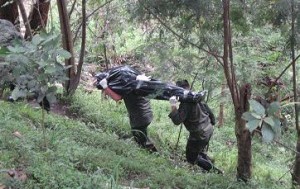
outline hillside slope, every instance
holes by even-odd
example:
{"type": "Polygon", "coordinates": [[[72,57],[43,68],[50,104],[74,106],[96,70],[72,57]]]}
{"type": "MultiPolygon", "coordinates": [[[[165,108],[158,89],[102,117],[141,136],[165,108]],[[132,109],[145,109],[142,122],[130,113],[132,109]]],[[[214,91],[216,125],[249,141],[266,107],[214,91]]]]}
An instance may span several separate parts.
{"type": "Polygon", "coordinates": [[[286,159],[291,154],[279,150],[277,154],[272,154],[278,146],[273,146],[261,149],[258,144],[254,146],[255,153],[254,160],[261,161],[254,164],[254,180],[247,184],[235,182],[235,164],[236,158],[235,139],[232,128],[220,130],[216,129],[214,137],[210,146],[210,153],[215,157],[217,166],[221,166],[225,171],[224,176],[213,173],[204,173],[196,166],[189,166],[184,161],[184,151],[186,131],[181,138],[178,149],[174,152],[174,146],[178,136],[179,128],[173,126],[166,116],[168,112],[168,104],[161,101],[152,102],[155,115],[155,120],[149,128],[150,134],[161,152],[152,154],[137,147],[129,136],[130,132],[125,107],[121,104],[117,104],[110,100],[101,100],[99,93],[87,94],[79,90],[71,101],[69,109],[77,119],[71,119],[66,116],[52,113],[44,115],[44,121],[40,108],[33,108],[21,102],[11,103],[0,101],[0,171],[0,188],[5,186],[15,188],[124,188],[128,187],[143,188],[270,188],[289,188],[290,175],[283,175],[288,169],[286,159]]]}

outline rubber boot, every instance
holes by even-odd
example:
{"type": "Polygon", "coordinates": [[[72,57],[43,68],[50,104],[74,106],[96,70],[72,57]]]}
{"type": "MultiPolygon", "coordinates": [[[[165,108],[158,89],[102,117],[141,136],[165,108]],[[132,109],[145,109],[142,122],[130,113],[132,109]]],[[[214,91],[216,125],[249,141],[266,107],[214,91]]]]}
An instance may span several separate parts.
{"type": "Polygon", "coordinates": [[[151,152],[157,152],[157,149],[156,148],[149,138],[148,139],[147,133],[147,129],[134,129],[133,128],[132,133],[134,137],[134,139],[139,146],[145,149],[146,149],[151,152]]]}
{"type": "Polygon", "coordinates": [[[213,165],[215,161],[214,158],[209,157],[206,153],[202,152],[200,152],[199,155],[200,155],[205,159],[210,160],[208,161],[212,162],[213,165]]]}
{"type": "Polygon", "coordinates": [[[204,170],[209,171],[211,170],[217,173],[218,174],[223,174],[224,172],[224,171],[216,167],[213,163],[211,158],[206,154],[202,152],[201,152],[198,157],[197,160],[197,165],[204,169],[204,170]]]}
{"type": "Polygon", "coordinates": [[[197,158],[197,165],[202,168],[206,171],[210,171],[213,167],[213,165],[211,161],[207,159],[205,159],[205,157],[199,154],[199,156],[197,158]]]}

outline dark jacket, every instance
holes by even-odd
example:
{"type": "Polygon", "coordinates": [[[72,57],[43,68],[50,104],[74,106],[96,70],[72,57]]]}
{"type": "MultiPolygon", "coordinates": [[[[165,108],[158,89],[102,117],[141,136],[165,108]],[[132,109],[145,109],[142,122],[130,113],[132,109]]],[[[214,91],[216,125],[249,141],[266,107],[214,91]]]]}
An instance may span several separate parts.
{"type": "Polygon", "coordinates": [[[197,140],[199,139],[204,140],[208,138],[212,135],[213,131],[213,127],[210,121],[209,115],[202,111],[199,104],[197,103],[181,103],[179,106],[178,110],[174,111],[172,111],[169,115],[172,121],[175,125],[180,125],[178,124],[183,123],[188,131],[190,132],[190,140],[197,140]]]}

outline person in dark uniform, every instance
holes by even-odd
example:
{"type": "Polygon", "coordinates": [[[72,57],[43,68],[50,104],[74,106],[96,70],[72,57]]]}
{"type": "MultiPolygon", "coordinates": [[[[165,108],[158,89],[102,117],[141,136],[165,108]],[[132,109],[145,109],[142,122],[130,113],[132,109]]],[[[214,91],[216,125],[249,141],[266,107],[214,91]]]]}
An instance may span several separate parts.
{"type": "MultiPolygon", "coordinates": [[[[175,125],[179,125],[179,124],[183,123],[186,128],[189,132],[189,137],[186,146],[186,157],[188,162],[194,165],[195,164],[207,171],[209,171],[214,168],[214,166],[210,159],[207,155],[207,148],[214,129],[210,119],[209,114],[203,111],[199,103],[195,103],[181,102],[178,108],[177,106],[178,100],[176,96],[170,97],[171,111],[169,117],[175,125]]],[[[176,81],[176,85],[187,89],[191,88],[187,80],[176,81]]]]}
{"type": "Polygon", "coordinates": [[[108,87],[107,81],[108,80],[104,79],[100,81],[102,82],[96,83],[101,86],[102,89],[104,94],[110,96],[113,100],[118,101],[122,100],[123,99],[127,110],[130,122],[131,129],[132,135],[133,135],[135,140],[139,146],[148,150],[151,152],[156,152],[157,150],[155,146],[151,141],[148,136],[147,129],[153,119],[153,113],[150,104],[150,100],[142,96],[137,95],[133,94],[123,94],[122,96],[116,93],[108,87]]]}

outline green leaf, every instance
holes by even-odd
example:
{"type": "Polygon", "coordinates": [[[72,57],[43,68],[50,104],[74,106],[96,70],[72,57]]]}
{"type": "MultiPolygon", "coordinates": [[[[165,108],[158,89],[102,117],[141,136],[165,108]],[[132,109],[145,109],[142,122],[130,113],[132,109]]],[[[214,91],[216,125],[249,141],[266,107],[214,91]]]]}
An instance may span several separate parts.
{"type": "Polygon", "coordinates": [[[11,95],[14,100],[17,100],[19,98],[23,98],[27,96],[27,92],[24,90],[20,90],[19,88],[15,88],[12,92],[12,94],[11,95]]]}
{"type": "Polygon", "coordinates": [[[46,96],[46,97],[50,104],[53,103],[57,102],[56,101],[56,98],[55,93],[48,93],[46,96]]]}
{"type": "Polygon", "coordinates": [[[7,47],[10,52],[15,53],[26,53],[26,48],[22,47],[23,46],[19,46],[11,47],[13,46],[9,46],[7,47]]]}
{"type": "Polygon", "coordinates": [[[249,120],[246,124],[247,129],[248,128],[250,132],[253,132],[259,125],[260,127],[261,122],[262,121],[258,119],[254,119],[250,121],[249,120]]]}
{"type": "Polygon", "coordinates": [[[55,35],[51,34],[53,35],[47,35],[46,34],[45,39],[42,43],[42,45],[51,46],[56,46],[56,45],[58,41],[59,39],[60,41],[59,35],[55,35]]]}
{"type": "Polygon", "coordinates": [[[264,116],[259,115],[253,112],[251,112],[251,114],[254,118],[258,119],[262,119],[264,116]]]}
{"type": "Polygon", "coordinates": [[[31,44],[38,45],[41,43],[42,39],[38,34],[36,35],[34,35],[31,42],[33,43],[31,44]]]}
{"type": "Polygon", "coordinates": [[[39,69],[43,68],[49,64],[45,61],[37,61],[39,62],[35,62],[39,65],[39,69]]]}
{"type": "Polygon", "coordinates": [[[272,117],[266,117],[263,121],[265,122],[273,128],[275,125],[275,123],[272,117]]]}
{"type": "Polygon", "coordinates": [[[274,139],[275,135],[275,133],[271,127],[271,126],[265,123],[263,123],[262,126],[262,131],[261,129],[262,133],[263,141],[268,143],[272,141],[274,139]]]}
{"type": "Polygon", "coordinates": [[[58,55],[64,58],[67,59],[71,58],[71,54],[67,51],[65,50],[60,50],[56,53],[60,54],[58,55]]]}
{"type": "Polygon", "coordinates": [[[38,103],[42,102],[42,101],[45,96],[44,94],[40,93],[39,95],[38,93],[38,98],[36,99],[38,103]]]}
{"type": "Polygon", "coordinates": [[[257,119],[249,112],[244,112],[242,116],[242,120],[243,119],[247,121],[251,121],[249,120],[257,119]]]}
{"type": "Polygon", "coordinates": [[[45,69],[45,73],[48,74],[53,74],[58,71],[57,70],[55,67],[50,66],[46,66],[45,69]]]}
{"type": "Polygon", "coordinates": [[[28,90],[29,89],[30,90],[34,89],[37,83],[35,82],[37,81],[31,80],[27,83],[28,90]]]}
{"type": "Polygon", "coordinates": [[[277,113],[280,109],[281,107],[279,102],[277,100],[276,102],[272,102],[268,108],[267,111],[268,115],[275,115],[275,113],[277,113]]]}
{"type": "Polygon", "coordinates": [[[261,116],[265,116],[265,108],[258,102],[254,100],[249,100],[250,107],[251,107],[254,112],[261,116]]]}
{"type": "Polygon", "coordinates": [[[0,57],[3,56],[8,55],[6,54],[10,51],[5,47],[0,47],[0,57]]]}
{"type": "Polygon", "coordinates": [[[57,87],[56,86],[53,86],[49,87],[47,92],[50,93],[55,93],[57,91],[57,87]]]}
{"type": "Polygon", "coordinates": [[[274,127],[277,128],[281,128],[281,121],[277,118],[272,119],[274,120],[274,127]]]}

